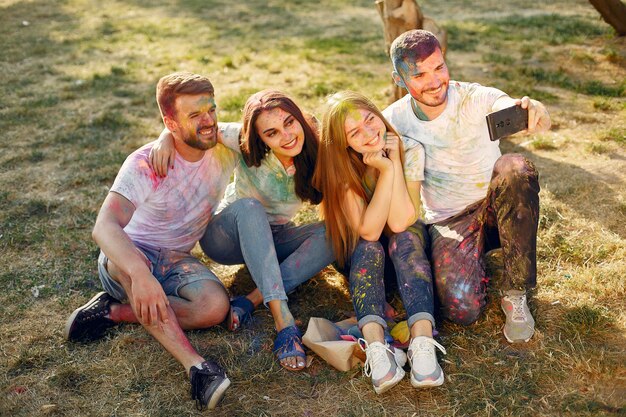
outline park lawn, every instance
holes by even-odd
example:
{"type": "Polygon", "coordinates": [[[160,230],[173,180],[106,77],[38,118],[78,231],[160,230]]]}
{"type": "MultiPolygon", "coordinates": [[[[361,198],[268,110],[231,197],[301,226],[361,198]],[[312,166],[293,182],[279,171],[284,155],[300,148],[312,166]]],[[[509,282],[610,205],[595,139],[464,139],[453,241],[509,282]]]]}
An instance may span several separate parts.
{"type": "MultiPolygon", "coordinates": [[[[162,126],[153,95],[158,78],[179,69],[207,74],[215,85],[220,121],[237,121],[248,94],[270,86],[291,93],[303,107],[321,116],[325,96],[340,89],[357,89],[383,108],[388,104],[391,68],[383,48],[382,26],[372,1],[180,0],[176,1],[0,0],[0,128],[3,132],[0,150],[0,391],[0,415],[171,416],[196,415],[185,373],[138,325],[119,326],[101,340],[87,345],[66,343],[61,334],[69,313],[100,290],[96,267],[98,250],[90,235],[97,211],[126,155],[157,136],[162,126]]],[[[220,360],[233,383],[221,407],[211,415],[354,416],[592,416],[626,415],[626,306],[626,40],[617,38],[588,2],[581,0],[521,3],[512,0],[438,1],[419,1],[425,12],[448,30],[448,62],[453,78],[499,87],[513,96],[529,95],[544,102],[552,114],[553,130],[539,135],[513,137],[502,142],[503,152],[521,152],[537,164],[542,192],[538,247],[538,287],[532,305],[538,332],[527,345],[508,345],[501,333],[503,318],[495,289],[484,316],[466,329],[443,321],[437,325],[448,354],[441,359],[447,382],[440,388],[416,391],[406,379],[390,392],[378,397],[359,369],[339,373],[315,356],[307,371],[296,374],[281,370],[271,352],[274,331],[268,311],[258,310],[253,323],[234,335],[219,328],[188,333],[199,352],[220,360]]],[[[341,320],[352,308],[344,279],[329,267],[290,297],[292,311],[305,329],[310,316],[341,320]]],[[[215,266],[234,295],[252,288],[246,268],[215,266]]],[[[498,282],[498,252],[490,256],[494,282],[498,282]]],[[[299,222],[316,218],[314,208],[301,212],[299,222]]]]}

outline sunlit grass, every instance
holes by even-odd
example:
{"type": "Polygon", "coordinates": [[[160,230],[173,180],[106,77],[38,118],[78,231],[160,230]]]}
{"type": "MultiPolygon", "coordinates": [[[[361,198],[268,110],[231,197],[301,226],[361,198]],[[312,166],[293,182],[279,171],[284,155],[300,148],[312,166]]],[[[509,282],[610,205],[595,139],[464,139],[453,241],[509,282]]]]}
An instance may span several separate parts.
{"type": "MultiPolygon", "coordinates": [[[[154,98],[157,79],[171,71],[186,70],[207,74],[215,85],[220,121],[239,121],[243,104],[251,92],[274,87],[290,93],[302,107],[321,116],[326,95],[342,89],[360,90],[382,108],[388,103],[391,68],[386,57],[379,16],[370,0],[277,1],[136,0],[101,2],[70,0],[57,2],[0,0],[0,71],[0,141],[0,285],[0,353],[1,387],[0,415],[189,415],[194,412],[185,375],[179,365],[138,326],[121,326],[91,345],[70,345],[61,338],[66,315],[100,289],[96,268],[98,249],[90,236],[97,211],[126,155],[157,136],[163,127],[154,98]]],[[[527,95],[546,102],[555,126],[551,134],[512,138],[500,144],[505,152],[521,152],[537,164],[542,188],[538,253],[539,286],[532,305],[538,333],[528,345],[509,346],[500,334],[503,321],[494,284],[485,316],[467,329],[440,321],[438,327],[448,352],[441,362],[448,379],[440,389],[415,391],[406,380],[389,393],[378,397],[360,371],[339,373],[316,358],[308,372],[296,375],[280,370],[271,352],[274,330],[267,310],[255,312],[255,324],[234,335],[218,329],[188,333],[199,352],[220,359],[234,383],[217,415],[441,415],[574,416],[619,415],[623,410],[622,388],[626,286],[626,205],[624,131],[626,50],[585,0],[560,0],[521,7],[513,1],[419,1],[425,12],[448,29],[448,64],[455,78],[495,86],[515,97],[527,95]]],[[[310,316],[339,320],[352,308],[345,279],[329,268],[290,297],[292,310],[304,329],[310,316]]],[[[245,269],[212,265],[234,295],[250,289],[253,283],[245,269]]],[[[315,220],[317,213],[310,207],[297,216],[298,223],[315,220]]],[[[501,269],[493,269],[495,283],[501,269]]]]}

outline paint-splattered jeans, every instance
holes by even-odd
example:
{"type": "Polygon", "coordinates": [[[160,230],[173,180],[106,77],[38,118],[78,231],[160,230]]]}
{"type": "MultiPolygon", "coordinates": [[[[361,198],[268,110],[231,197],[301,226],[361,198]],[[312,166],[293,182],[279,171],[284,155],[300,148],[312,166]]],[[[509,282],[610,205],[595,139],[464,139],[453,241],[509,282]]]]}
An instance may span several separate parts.
{"type": "Polygon", "coordinates": [[[508,154],[502,156],[496,161],[486,198],[469,206],[460,213],[448,219],[428,226],[432,247],[431,257],[435,282],[435,287],[444,317],[456,323],[467,325],[477,320],[486,303],[486,285],[488,281],[483,256],[489,250],[501,247],[503,251],[504,272],[500,290],[532,288],[536,285],[536,247],[539,207],[539,191],[538,174],[532,162],[517,154],[508,154]]]}
{"type": "Polygon", "coordinates": [[[427,258],[426,253],[428,247],[427,234],[425,227],[421,222],[417,222],[402,233],[393,234],[388,240],[383,238],[378,241],[368,241],[361,239],[351,257],[349,278],[351,294],[360,329],[369,322],[375,322],[387,329],[387,324],[384,319],[385,297],[385,265],[387,253],[393,263],[398,289],[407,313],[409,329],[416,321],[425,319],[430,321],[434,327],[434,304],[431,268],[427,258]]]}
{"type": "Polygon", "coordinates": [[[325,225],[321,222],[297,226],[291,223],[280,225],[270,226],[264,207],[256,199],[244,198],[231,203],[213,218],[209,223],[200,244],[206,255],[218,263],[232,265],[245,263],[255,283],[263,295],[265,305],[271,300],[287,300],[287,295],[320,271],[334,260],[332,246],[325,236],[325,225]]]}

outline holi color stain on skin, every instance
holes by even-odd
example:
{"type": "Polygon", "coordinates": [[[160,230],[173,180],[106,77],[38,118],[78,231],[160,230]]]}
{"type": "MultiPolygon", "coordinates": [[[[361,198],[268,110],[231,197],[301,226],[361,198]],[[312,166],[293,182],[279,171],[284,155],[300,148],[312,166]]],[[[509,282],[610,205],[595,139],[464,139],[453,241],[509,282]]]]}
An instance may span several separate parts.
{"type": "Polygon", "coordinates": [[[158,187],[159,183],[159,178],[154,171],[149,171],[149,177],[152,183],[153,190],[154,189],[156,189],[158,187]]]}
{"type": "Polygon", "coordinates": [[[151,183],[153,190],[156,190],[163,179],[157,176],[156,172],[150,168],[148,161],[142,159],[138,161],[138,165],[141,170],[144,174],[144,175],[148,177],[151,183]]]}

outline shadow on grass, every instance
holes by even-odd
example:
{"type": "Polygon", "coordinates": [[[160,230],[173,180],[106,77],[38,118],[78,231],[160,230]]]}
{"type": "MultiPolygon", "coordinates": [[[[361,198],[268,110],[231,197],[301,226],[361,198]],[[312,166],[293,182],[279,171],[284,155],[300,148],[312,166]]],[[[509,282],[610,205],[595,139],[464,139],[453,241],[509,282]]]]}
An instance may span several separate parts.
{"type": "Polygon", "coordinates": [[[552,14],[526,16],[512,15],[497,19],[481,19],[456,22],[450,22],[447,26],[449,43],[448,47],[450,51],[471,52],[483,50],[483,60],[493,67],[493,74],[506,81],[507,87],[506,91],[513,96],[529,95],[537,99],[549,102],[557,97],[542,88],[551,86],[591,96],[612,97],[623,97],[626,93],[626,83],[618,78],[614,83],[606,84],[594,78],[594,71],[588,70],[576,75],[561,61],[563,58],[550,53],[545,45],[578,45],[608,38],[613,32],[610,27],[599,22],[590,21],[581,17],[552,14]],[[509,50],[506,56],[492,50],[509,50]],[[485,49],[484,46],[493,44],[495,48],[485,49]],[[521,61],[516,57],[519,52],[521,61]]]}
{"type": "Polygon", "coordinates": [[[604,308],[593,305],[566,306],[558,300],[533,297],[529,303],[536,325],[536,333],[528,343],[509,344],[503,336],[504,316],[500,308],[499,284],[501,280],[501,251],[493,251],[486,257],[490,278],[488,303],[481,318],[470,326],[464,327],[445,321],[439,322],[440,338],[449,353],[442,358],[446,381],[442,389],[446,390],[448,398],[455,398],[463,415],[483,415],[496,414],[532,416],[539,415],[570,415],[575,416],[620,415],[624,412],[621,394],[624,389],[612,383],[620,373],[622,352],[626,346],[626,341],[616,321],[617,315],[604,308]]]}
{"type": "Polygon", "coordinates": [[[67,76],[58,67],[88,63],[94,51],[84,46],[99,34],[90,30],[80,16],[67,12],[64,2],[54,5],[44,1],[17,2],[0,8],[0,34],[3,46],[0,63],[4,71],[0,89],[0,128],[4,133],[0,142],[0,179],[2,186],[0,197],[0,250],[7,261],[0,279],[10,290],[6,299],[22,308],[47,298],[67,294],[73,287],[91,291],[96,281],[94,247],[89,235],[95,219],[96,211],[124,159],[146,137],[141,118],[159,113],[153,99],[155,85],[140,79],[133,66],[106,65],[84,76],[67,76]],[[32,297],[30,288],[40,288],[38,298],[32,297]]]}
{"type": "MultiPolygon", "coordinates": [[[[605,175],[601,177],[591,173],[576,165],[550,159],[528,151],[527,149],[516,145],[504,139],[501,143],[502,153],[519,153],[528,157],[538,168],[541,188],[547,188],[557,199],[588,220],[600,223],[609,230],[622,238],[626,238],[626,228],[623,221],[608,221],[607,216],[598,217],[595,213],[597,206],[596,200],[601,200],[603,206],[612,207],[621,207],[620,202],[613,191],[606,183],[620,184],[620,178],[616,175],[605,175]],[[589,200],[581,205],[581,195],[589,196],[589,200]],[[550,177],[544,172],[550,171],[550,177]],[[561,179],[568,178],[567,182],[561,179]]],[[[555,218],[545,218],[542,220],[550,222],[559,220],[555,218]]],[[[622,220],[626,220],[625,215],[621,213],[622,220]]],[[[542,223],[542,227],[548,226],[542,223]]]]}
{"type": "MultiPolygon", "coordinates": [[[[174,3],[152,2],[141,0],[132,0],[133,5],[145,8],[161,10],[173,18],[182,18],[191,19],[211,28],[210,40],[214,46],[224,50],[238,51],[247,49],[257,52],[266,52],[278,48],[288,53],[299,50],[303,53],[308,50],[316,57],[346,53],[350,54],[357,50],[373,59],[382,60],[387,59],[380,45],[382,26],[364,34],[358,26],[364,23],[355,17],[350,17],[340,26],[333,28],[334,33],[326,33],[320,30],[321,19],[319,13],[324,11],[319,4],[299,0],[287,2],[273,1],[254,1],[240,2],[235,5],[228,0],[220,0],[208,2],[201,0],[180,0],[174,3]],[[376,48],[362,48],[365,43],[369,44],[376,43],[376,48]],[[344,32],[349,35],[337,33],[344,32]]],[[[360,7],[371,11],[372,17],[377,18],[376,9],[370,1],[361,0],[357,2],[351,2],[350,7],[360,7]]],[[[328,6],[340,14],[346,5],[340,1],[328,6]]]]}
{"type": "MultiPolygon", "coordinates": [[[[0,65],[3,69],[3,79],[0,85],[0,127],[3,131],[24,124],[43,124],[46,118],[41,116],[44,110],[56,106],[61,99],[54,93],[41,88],[41,80],[56,73],[54,67],[47,61],[58,54],[68,54],[75,50],[74,45],[66,44],[53,39],[51,35],[52,31],[62,26],[70,31],[76,29],[76,22],[71,15],[64,13],[61,8],[51,8],[48,1],[33,1],[31,2],[17,2],[5,7],[0,7],[0,37],[2,41],[2,53],[0,59],[0,65]],[[16,100],[26,105],[15,106],[16,100]]],[[[4,134],[1,140],[4,149],[9,149],[16,139],[4,134]]]]}

